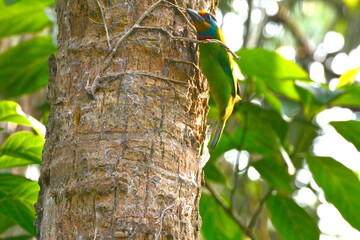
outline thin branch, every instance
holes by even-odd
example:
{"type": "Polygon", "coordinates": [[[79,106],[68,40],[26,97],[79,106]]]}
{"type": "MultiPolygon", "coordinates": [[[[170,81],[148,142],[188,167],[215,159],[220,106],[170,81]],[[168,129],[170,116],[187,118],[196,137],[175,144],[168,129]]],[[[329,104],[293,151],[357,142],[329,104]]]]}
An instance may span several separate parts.
{"type": "Polygon", "coordinates": [[[139,26],[139,25],[146,16],[160,4],[163,0],[159,0],[152,5],[146,10],[145,11],[134,24],[126,33],[121,36],[119,40],[115,43],[115,45],[111,51],[111,53],[108,58],[108,59],[112,59],[121,43],[132,33],[135,28],[139,26]]]}
{"type": "MultiPolygon", "coordinates": [[[[247,107],[245,107],[244,110],[244,116],[242,133],[241,137],[240,142],[237,148],[238,152],[237,160],[236,162],[234,174],[234,186],[231,192],[230,198],[230,202],[232,206],[233,205],[235,197],[236,190],[238,189],[239,181],[239,164],[241,153],[241,151],[245,143],[245,140],[248,128],[248,116],[247,107]]],[[[247,104],[249,101],[247,92],[245,92],[244,95],[243,100],[244,104],[247,104]]]]}
{"type": "Polygon", "coordinates": [[[264,204],[267,199],[271,194],[273,190],[271,187],[265,195],[264,195],[259,204],[257,209],[252,217],[248,226],[248,229],[253,229],[263,208],[264,204]]]}
{"type": "Polygon", "coordinates": [[[216,201],[228,214],[237,224],[242,231],[252,240],[257,240],[257,239],[253,234],[250,229],[245,226],[245,224],[243,224],[241,219],[234,213],[232,208],[231,207],[227,207],[224,202],[220,199],[218,195],[215,191],[209,184],[210,183],[205,183],[206,188],[208,189],[213,196],[216,201]]]}
{"type": "Polygon", "coordinates": [[[308,40],[301,31],[297,27],[295,22],[290,18],[289,17],[289,11],[283,4],[279,3],[278,2],[279,10],[276,16],[277,16],[280,21],[288,28],[295,38],[296,40],[303,49],[305,53],[308,57],[313,58],[313,51],[310,45],[308,40]]]}
{"type": "Polygon", "coordinates": [[[249,41],[250,32],[251,16],[252,11],[253,7],[252,1],[254,0],[247,0],[248,6],[248,17],[245,24],[246,28],[246,31],[244,36],[243,45],[245,47],[247,47],[248,39],[249,41]]]}
{"type": "Polygon", "coordinates": [[[230,203],[232,207],[234,204],[235,194],[238,187],[239,177],[239,164],[241,153],[242,152],[238,150],[236,162],[235,166],[234,175],[234,186],[230,194],[230,203]]]}
{"type": "Polygon", "coordinates": [[[178,5],[176,0],[174,0],[175,4],[170,2],[166,0],[164,0],[164,3],[166,3],[178,9],[180,13],[184,18],[187,22],[187,24],[191,27],[194,32],[196,32],[196,29],[191,22],[186,16],[184,13],[185,11],[186,13],[186,9],[179,6],[178,5]]]}
{"type": "Polygon", "coordinates": [[[238,56],[232,51],[230,49],[227,45],[219,40],[215,39],[211,39],[199,40],[183,37],[175,36],[174,37],[171,33],[164,29],[159,27],[138,26],[137,26],[133,28],[136,29],[153,30],[157,30],[162,32],[166,34],[173,40],[181,40],[195,43],[199,44],[216,43],[220,45],[234,57],[234,58],[239,59],[240,57],[238,56]]]}
{"type": "Polygon", "coordinates": [[[163,222],[166,211],[167,211],[174,207],[175,203],[175,200],[174,203],[173,203],[164,209],[161,214],[160,221],[160,227],[158,232],[155,237],[155,240],[158,240],[162,230],[163,226],[163,222]]]}
{"type": "Polygon", "coordinates": [[[194,62],[182,60],[170,58],[164,58],[168,61],[178,63],[182,63],[184,64],[193,66],[198,72],[201,71],[200,69],[194,62]]]}
{"type": "Polygon", "coordinates": [[[108,29],[106,21],[105,14],[103,10],[103,8],[98,0],[96,0],[100,10],[102,17],[103,21],[106,34],[108,45],[109,49],[111,49],[110,39],[109,36],[108,29]]]}

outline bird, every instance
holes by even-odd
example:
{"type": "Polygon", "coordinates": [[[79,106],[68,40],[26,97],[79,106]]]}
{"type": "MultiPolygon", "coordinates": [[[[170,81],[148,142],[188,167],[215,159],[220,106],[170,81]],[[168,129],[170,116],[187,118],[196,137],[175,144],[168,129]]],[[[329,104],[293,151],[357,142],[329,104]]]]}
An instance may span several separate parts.
{"type": "MultiPolygon", "coordinates": [[[[208,82],[210,90],[210,96],[213,99],[218,110],[218,120],[214,131],[214,135],[208,148],[212,150],[217,146],[225,126],[226,122],[231,115],[235,104],[241,100],[240,91],[239,78],[240,70],[232,55],[222,46],[217,43],[199,43],[199,49],[200,57],[199,61],[201,70],[208,82]]],[[[220,41],[225,44],[225,41],[221,30],[214,16],[207,12],[202,10],[197,12],[191,9],[186,9],[193,22],[197,32],[197,40],[215,39],[220,41]]]]}

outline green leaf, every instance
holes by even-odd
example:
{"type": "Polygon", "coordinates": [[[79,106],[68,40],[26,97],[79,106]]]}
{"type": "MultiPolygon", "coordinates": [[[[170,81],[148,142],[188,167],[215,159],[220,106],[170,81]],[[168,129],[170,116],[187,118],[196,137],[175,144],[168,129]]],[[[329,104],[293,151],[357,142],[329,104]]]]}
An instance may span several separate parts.
{"type": "Polygon", "coordinates": [[[236,53],[241,58],[235,60],[239,65],[241,70],[244,75],[251,77],[255,76],[263,79],[270,80],[287,80],[291,79],[296,80],[310,80],[308,74],[299,66],[295,63],[289,60],[284,59],[282,56],[275,52],[260,48],[256,48],[252,49],[242,49],[236,53]]]}
{"type": "Polygon", "coordinates": [[[346,85],[340,88],[339,90],[343,90],[344,92],[332,101],[331,100],[331,105],[340,106],[345,106],[360,107],[360,86],[358,85],[352,84],[354,85],[346,85]]]}
{"type": "Polygon", "coordinates": [[[42,151],[44,144],[44,139],[38,135],[36,135],[31,132],[23,131],[12,134],[10,137],[8,137],[0,149],[0,169],[9,168],[27,165],[32,164],[41,164],[42,156],[42,151]]]}
{"type": "Polygon", "coordinates": [[[303,156],[309,151],[314,139],[317,135],[318,127],[316,126],[310,121],[309,122],[301,119],[294,119],[289,125],[289,130],[287,134],[287,138],[293,147],[293,151],[289,154],[293,157],[291,158],[296,168],[300,167],[303,161],[303,156]]]}
{"type": "Polygon", "coordinates": [[[315,100],[320,103],[322,104],[326,104],[328,103],[337,97],[345,91],[341,90],[336,90],[332,91],[326,88],[325,89],[326,85],[317,85],[311,84],[311,85],[307,83],[298,81],[296,84],[297,86],[306,90],[310,93],[311,93],[315,100]]]}
{"type": "Polygon", "coordinates": [[[293,119],[297,114],[301,112],[301,106],[299,103],[289,100],[288,101],[285,97],[284,99],[281,99],[282,110],[281,113],[282,116],[286,116],[287,119],[293,119]]]}
{"type": "Polygon", "coordinates": [[[25,230],[34,236],[36,235],[36,230],[34,225],[35,217],[35,210],[31,204],[29,202],[23,201],[17,198],[11,197],[6,197],[4,198],[0,198],[0,213],[10,218],[14,221],[25,230]]]}
{"type": "Polygon", "coordinates": [[[276,161],[274,161],[270,159],[263,159],[252,163],[252,166],[260,173],[261,177],[265,179],[270,185],[277,189],[286,193],[291,193],[293,192],[293,188],[291,186],[291,181],[292,181],[291,177],[287,171],[286,166],[285,164],[282,165],[276,161]]]}
{"type": "Polygon", "coordinates": [[[50,37],[38,37],[22,42],[15,47],[11,48],[0,55],[0,69],[3,69],[0,73],[0,95],[1,98],[10,98],[17,97],[24,94],[33,92],[47,85],[48,77],[48,68],[47,61],[50,55],[55,53],[56,49],[54,46],[50,37]]]}
{"type": "Polygon", "coordinates": [[[37,32],[41,30],[45,27],[51,25],[51,23],[45,13],[45,8],[54,4],[54,0],[21,0],[23,1],[9,2],[12,4],[4,5],[0,5],[0,38],[7,36],[18,34],[26,33],[30,33],[37,32]]]}
{"type": "Polygon", "coordinates": [[[360,150],[360,121],[351,120],[349,121],[339,121],[335,122],[335,121],[329,123],[336,129],[337,132],[343,136],[346,140],[350,142],[356,147],[359,152],[360,150]]]}
{"type": "Polygon", "coordinates": [[[36,232],[34,225],[35,215],[34,203],[36,202],[39,190],[39,187],[36,181],[31,181],[23,177],[9,174],[0,174],[0,214],[4,215],[12,221],[20,226],[34,236],[36,232]]]}
{"type": "Polygon", "coordinates": [[[244,104],[240,103],[238,114],[241,120],[241,124],[235,132],[229,135],[231,145],[230,149],[238,148],[245,131],[245,139],[244,146],[242,146],[243,150],[246,150],[252,153],[259,153],[265,156],[272,157],[281,157],[280,148],[281,144],[285,138],[288,126],[288,123],[283,120],[279,113],[273,110],[268,110],[254,104],[244,104]],[[243,125],[246,121],[246,126],[243,125]]]}
{"type": "Polygon", "coordinates": [[[208,180],[215,182],[224,184],[225,182],[226,184],[226,179],[224,175],[215,164],[215,162],[213,161],[208,161],[208,162],[203,169],[205,174],[205,179],[208,180]]]}
{"type": "Polygon", "coordinates": [[[306,119],[310,120],[317,114],[325,108],[327,104],[343,93],[343,90],[330,91],[321,85],[309,84],[302,82],[297,81],[295,87],[300,96],[303,107],[303,111],[306,119]]]}
{"type": "Polygon", "coordinates": [[[271,91],[270,91],[266,85],[266,83],[260,79],[254,79],[254,86],[256,87],[256,91],[260,93],[264,98],[264,99],[272,108],[278,112],[281,112],[281,107],[282,109],[281,102],[271,91]]]}
{"type": "Polygon", "coordinates": [[[351,70],[349,70],[340,76],[338,86],[337,84],[336,88],[339,88],[345,85],[354,83],[355,79],[355,78],[360,70],[360,67],[356,68],[351,70]]]}
{"type": "Polygon", "coordinates": [[[229,119],[218,145],[211,153],[211,157],[209,161],[214,161],[228,150],[241,148],[241,150],[246,150],[252,153],[259,153],[271,157],[280,157],[281,159],[280,146],[285,138],[288,126],[288,122],[284,121],[279,113],[273,110],[265,109],[255,104],[238,103],[236,107],[235,114],[229,119]],[[231,121],[238,128],[229,133],[227,129],[231,129],[231,121]],[[245,141],[242,147],[240,145],[243,137],[244,127],[246,128],[245,135],[245,141]],[[244,122],[247,122],[246,127],[244,126],[244,122]]]}
{"type": "Polygon", "coordinates": [[[10,174],[0,174],[0,194],[1,192],[3,197],[3,195],[16,197],[20,199],[24,199],[34,204],[37,200],[38,193],[39,189],[39,185],[36,181],[32,181],[24,177],[10,174]]]}
{"type": "Polygon", "coordinates": [[[292,199],[278,194],[279,195],[271,196],[266,201],[267,208],[272,222],[277,231],[282,237],[283,239],[290,240],[318,240],[320,236],[320,232],[317,226],[315,219],[309,216],[307,212],[296,204],[292,199]]]}
{"type": "Polygon", "coordinates": [[[242,233],[235,221],[233,220],[213,198],[203,193],[200,200],[200,212],[202,219],[202,226],[201,231],[202,235],[205,240],[238,240],[242,239],[242,233]]]}
{"type": "Polygon", "coordinates": [[[36,131],[39,136],[43,136],[45,132],[45,126],[34,118],[29,115],[25,114],[22,110],[19,104],[13,101],[2,100],[4,101],[0,101],[0,122],[11,122],[31,127],[36,131]]]}
{"type": "Polygon", "coordinates": [[[360,182],[358,176],[352,171],[330,157],[307,156],[307,162],[311,172],[316,182],[323,190],[328,201],[336,207],[344,218],[346,220],[356,229],[360,230],[360,216],[356,210],[360,208],[360,182]]]}
{"type": "Polygon", "coordinates": [[[15,224],[16,226],[16,223],[6,216],[0,213],[0,235],[10,228],[14,226],[15,224]]]}
{"type": "Polygon", "coordinates": [[[256,87],[256,91],[263,95],[266,102],[279,112],[281,108],[281,102],[274,93],[284,96],[289,99],[298,101],[302,100],[295,88],[294,80],[310,81],[308,74],[302,68],[292,61],[284,59],[284,58],[275,52],[274,52],[259,48],[253,49],[243,49],[236,53],[242,58],[236,60],[240,67],[243,74],[254,80],[256,87]]]}

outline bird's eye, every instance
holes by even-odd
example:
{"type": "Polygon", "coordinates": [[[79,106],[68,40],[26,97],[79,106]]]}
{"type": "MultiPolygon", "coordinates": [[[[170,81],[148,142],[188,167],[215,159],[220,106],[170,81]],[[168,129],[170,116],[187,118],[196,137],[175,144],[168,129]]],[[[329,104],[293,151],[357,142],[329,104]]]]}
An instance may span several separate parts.
{"type": "Polygon", "coordinates": [[[207,13],[207,15],[206,13],[204,17],[206,20],[210,20],[210,19],[215,21],[216,23],[216,18],[212,15],[207,13]]]}

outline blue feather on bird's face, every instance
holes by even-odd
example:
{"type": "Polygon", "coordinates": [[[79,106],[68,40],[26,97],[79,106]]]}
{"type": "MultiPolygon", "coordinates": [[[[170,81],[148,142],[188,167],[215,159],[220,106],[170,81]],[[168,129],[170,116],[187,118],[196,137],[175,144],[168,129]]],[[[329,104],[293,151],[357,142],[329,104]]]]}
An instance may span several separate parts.
{"type": "Polygon", "coordinates": [[[194,25],[197,31],[197,37],[199,40],[210,39],[219,39],[219,30],[215,17],[209,13],[205,11],[201,11],[197,12],[191,9],[187,9],[187,11],[194,23],[194,25]]]}

